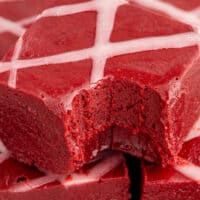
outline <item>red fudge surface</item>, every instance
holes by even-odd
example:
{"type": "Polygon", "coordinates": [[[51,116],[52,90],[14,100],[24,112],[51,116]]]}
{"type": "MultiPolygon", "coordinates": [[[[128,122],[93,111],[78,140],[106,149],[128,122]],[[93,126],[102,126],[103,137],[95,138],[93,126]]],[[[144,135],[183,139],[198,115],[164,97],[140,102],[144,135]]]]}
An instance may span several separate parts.
{"type": "Polygon", "coordinates": [[[198,0],[189,0],[191,1],[185,0],[163,0],[161,1],[169,3],[177,7],[178,8],[188,11],[193,11],[199,8],[200,6],[200,1],[198,0]]]}
{"type": "Polygon", "coordinates": [[[78,172],[74,173],[67,177],[63,176],[53,175],[46,175],[33,168],[28,167],[15,161],[12,159],[2,160],[2,154],[0,154],[1,163],[0,166],[0,200],[34,200],[36,199],[41,200],[51,200],[55,199],[66,200],[78,200],[76,199],[85,200],[92,200],[96,199],[101,200],[108,200],[112,199],[123,200],[130,200],[129,187],[130,183],[128,175],[128,172],[125,161],[122,155],[118,153],[110,153],[100,160],[89,164],[82,169],[78,172]]]}
{"type": "MultiPolygon", "coordinates": [[[[189,137],[183,145],[182,149],[179,155],[180,162],[178,165],[164,168],[158,166],[148,165],[143,165],[143,189],[142,200],[163,200],[161,199],[170,200],[174,200],[172,199],[181,200],[189,200],[187,199],[195,200],[199,199],[200,195],[200,137],[189,137]]],[[[199,132],[199,128],[194,130],[189,134],[192,136],[198,135],[197,132],[199,132]]]]}
{"type": "Polygon", "coordinates": [[[104,2],[96,0],[55,8],[45,11],[34,25],[18,40],[15,49],[11,49],[0,66],[0,120],[0,136],[7,147],[11,152],[13,157],[21,161],[55,173],[70,173],[94,158],[99,151],[110,148],[126,151],[133,155],[155,162],[162,160],[163,165],[174,162],[185,138],[200,114],[198,103],[200,99],[199,76],[200,71],[199,58],[199,35],[195,33],[192,26],[154,10],[149,10],[144,6],[138,5],[133,2],[113,0],[104,2]],[[121,135],[114,128],[120,126],[121,135]]]}
{"type": "Polygon", "coordinates": [[[144,176],[143,191],[142,200],[175,200],[173,199],[180,200],[189,200],[187,199],[195,200],[199,199],[200,193],[200,179],[197,181],[192,180],[186,177],[171,167],[164,168],[152,166],[144,166],[144,176]]]}
{"type": "Polygon", "coordinates": [[[59,5],[71,3],[77,3],[82,1],[80,0],[64,0],[60,1],[56,0],[22,0],[18,1],[2,0],[4,1],[0,1],[0,58],[2,58],[8,50],[11,45],[13,46],[17,39],[26,29],[29,26],[35,21],[38,14],[45,9],[48,8],[59,5]]]}

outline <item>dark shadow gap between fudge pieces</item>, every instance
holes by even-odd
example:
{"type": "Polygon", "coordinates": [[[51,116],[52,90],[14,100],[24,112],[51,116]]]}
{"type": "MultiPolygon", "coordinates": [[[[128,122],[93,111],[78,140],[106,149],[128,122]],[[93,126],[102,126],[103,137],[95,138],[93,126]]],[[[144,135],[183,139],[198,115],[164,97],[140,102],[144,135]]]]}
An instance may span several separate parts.
{"type": "Polygon", "coordinates": [[[142,176],[141,161],[137,158],[133,157],[128,154],[125,154],[126,161],[129,172],[129,177],[131,181],[130,190],[131,196],[132,196],[131,200],[140,200],[142,192],[142,176]]]}

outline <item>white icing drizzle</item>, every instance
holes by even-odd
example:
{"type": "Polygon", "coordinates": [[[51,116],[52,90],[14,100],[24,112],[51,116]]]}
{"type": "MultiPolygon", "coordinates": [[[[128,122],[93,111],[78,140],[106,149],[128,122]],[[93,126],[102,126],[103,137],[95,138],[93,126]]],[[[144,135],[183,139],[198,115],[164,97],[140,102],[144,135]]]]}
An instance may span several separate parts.
{"type": "Polygon", "coordinates": [[[9,32],[15,35],[20,36],[22,35],[25,30],[25,29],[16,23],[8,19],[1,17],[0,18],[0,33],[7,32],[9,32]]]}
{"type": "Polygon", "coordinates": [[[199,16],[200,12],[200,7],[196,7],[198,8],[195,8],[191,11],[189,12],[197,16],[199,16]]]}
{"type": "Polygon", "coordinates": [[[200,137],[200,118],[199,118],[196,123],[195,123],[193,127],[185,138],[184,141],[185,142],[187,142],[194,139],[195,138],[196,138],[200,137]]]}
{"type": "Polygon", "coordinates": [[[123,161],[123,159],[124,159],[122,154],[120,153],[108,153],[106,157],[106,158],[103,159],[102,162],[99,163],[92,168],[89,173],[89,176],[93,177],[97,180],[98,180],[103,176],[109,172],[113,169],[120,165],[123,161]]]}
{"type": "Polygon", "coordinates": [[[88,86],[88,84],[86,84],[82,85],[82,86],[75,89],[74,89],[66,95],[65,96],[61,98],[64,105],[64,109],[67,110],[71,110],[72,108],[72,104],[71,106],[72,101],[77,94],[79,94],[80,91],[87,88],[88,86]]]}
{"type": "Polygon", "coordinates": [[[4,162],[5,160],[9,159],[10,155],[8,152],[3,152],[5,153],[0,153],[0,164],[4,162]]]}
{"type": "Polygon", "coordinates": [[[104,54],[104,49],[103,47],[108,44],[109,44],[110,37],[113,29],[115,18],[116,13],[119,6],[125,3],[121,0],[109,1],[105,0],[101,0],[101,4],[98,8],[97,24],[96,31],[96,37],[94,49],[95,49],[95,54],[93,57],[93,66],[90,83],[96,83],[97,81],[102,79],[104,75],[104,68],[108,57],[104,54]]]}
{"type": "Polygon", "coordinates": [[[101,151],[108,149],[109,149],[109,145],[105,145],[101,146],[100,152],[101,151]]]}
{"type": "Polygon", "coordinates": [[[10,154],[9,152],[1,140],[0,141],[0,165],[2,163],[9,158],[10,154]]]}
{"type": "Polygon", "coordinates": [[[90,182],[99,181],[102,176],[103,176],[121,164],[123,160],[123,158],[122,154],[118,153],[108,153],[106,157],[102,161],[97,164],[89,171],[87,175],[82,175],[75,173],[71,175],[71,180],[64,181],[63,184],[66,188],[67,187],[74,185],[90,182]]]}
{"type": "Polygon", "coordinates": [[[15,186],[8,190],[11,192],[26,192],[36,188],[40,187],[49,183],[51,183],[57,180],[58,178],[58,176],[54,175],[46,175],[48,176],[39,177],[41,178],[34,179],[30,181],[19,184],[15,186]]]}
{"type": "Polygon", "coordinates": [[[186,162],[188,163],[183,165],[177,166],[176,165],[175,169],[186,177],[187,177],[192,180],[200,183],[200,167],[188,162],[186,162]]]}
{"type": "Polygon", "coordinates": [[[100,0],[92,0],[94,1],[90,1],[82,3],[73,4],[57,6],[52,8],[47,9],[40,14],[37,18],[38,19],[46,17],[61,16],[73,14],[86,11],[95,11],[97,9],[98,5],[98,3],[96,3],[100,0]]]}
{"type": "Polygon", "coordinates": [[[0,141],[0,152],[2,152],[2,153],[7,151],[7,149],[1,140],[0,141]]]}
{"type": "Polygon", "coordinates": [[[93,66],[91,78],[91,83],[94,83],[103,78],[104,74],[104,69],[107,58],[108,57],[104,54],[102,46],[104,46],[109,43],[110,36],[112,32],[115,18],[116,12],[119,6],[125,3],[125,1],[123,0],[114,0],[110,1],[104,0],[96,0],[88,2],[72,5],[60,6],[48,9],[41,14],[38,18],[38,19],[43,17],[58,16],[67,15],[90,10],[96,10],[98,15],[97,18],[96,37],[95,46],[93,47],[95,54],[92,56],[93,60],[93,66]]]}
{"type": "Polygon", "coordinates": [[[71,175],[69,181],[65,175],[58,175],[50,174],[46,176],[35,179],[32,180],[24,183],[19,184],[13,187],[8,191],[12,192],[26,192],[31,190],[45,185],[49,183],[51,183],[55,181],[58,181],[66,187],[66,188],[74,185],[97,181],[104,175],[111,171],[111,170],[115,168],[120,164],[122,163],[123,159],[123,158],[122,154],[118,153],[108,153],[105,158],[98,163],[91,169],[90,170],[87,175],[85,174],[74,173],[71,175]]]}
{"type": "MultiPolygon", "coordinates": [[[[11,64],[10,74],[8,82],[8,86],[15,88],[16,86],[17,73],[17,69],[16,69],[14,64],[11,64]]],[[[23,45],[23,34],[18,40],[15,46],[14,52],[11,60],[13,62],[18,59],[23,45]]]]}
{"type": "Polygon", "coordinates": [[[109,149],[109,145],[102,145],[100,149],[101,150],[97,149],[93,150],[92,153],[92,158],[96,157],[98,153],[103,151],[104,150],[109,149]]]}
{"type": "Polygon", "coordinates": [[[26,28],[22,27],[28,25],[29,25],[35,22],[37,17],[38,16],[31,16],[20,20],[15,22],[15,21],[10,20],[0,16],[0,34],[5,32],[9,32],[17,36],[21,36],[26,30],[26,28]]]}
{"type": "Polygon", "coordinates": [[[18,21],[17,20],[17,24],[21,25],[19,26],[24,26],[29,25],[35,22],[37,18],[37,16],[35,15],[33,16],[32,16],[22,19],[18,21]]]}
{"type": "MultiPolygon", "coordinates": [[[[118,55],[146,51],[151,50],[155,50],[167,48],[180,48],[195,45],[200,42],[200,35],[193,32],[188,33],[174,34],[174,35],[154,37],[141,38],[136,40],[132,40],[113,43],[110,43],[101,47],[104,54],[108,57],[116,56],[118,55]]],[[[72,62],[78,61],[91,58],[95,53],[95,47],[86,49],[73,51],[44,57],[29,59],[23,60],[19,60],[8,62],[4,62],[0,63],[0,73],[10,70],[10,65],[14,65],[16,69],[22,69],[30,67],[37,67],[42,65],[55,64],[63,63],[72,62]]]]}
{"type": "Polygon", "coordinates": [[[100,150],[96,149],[92,151],[92,157],[96,157],[99,151],[100,150]]]}
{"type": "Polygon", "coordinates": [[[163,2],[159,0],[127,0],[130,2],[136,2],[136,3],[148,8],[162,12],[172,17],[178,21],[185,23],[192,26],[198,30],[200,30],[200,20],[196,14],[195,12],[191,12],[180,9],[166,2],[163,2]]]}

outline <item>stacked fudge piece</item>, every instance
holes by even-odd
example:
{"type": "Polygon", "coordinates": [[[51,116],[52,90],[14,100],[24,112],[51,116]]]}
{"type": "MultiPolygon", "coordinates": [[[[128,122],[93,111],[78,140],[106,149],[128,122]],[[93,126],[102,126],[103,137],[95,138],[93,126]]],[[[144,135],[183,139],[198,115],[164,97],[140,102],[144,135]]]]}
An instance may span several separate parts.
{"type": "MultiPolygon", "coordinates": [[[[47,174],[42,173],[37,170],[18,163],[12,159],[1,160],[0,169],[0,175],[1,179],[0,184],[0,199],[2,200],[6,199],[7,200],[36,200],[34,199],[43,200],[58,199],[62,200],[67,199],[81,199],[79,200],[92,199],[130,199],[129,189],[130,181],[128,176],[128,172],[125,161],[122,154],[118,153],[107,152],[106,155],[101,155],[98,160],[84,166],[81,170],[77,172],[67,176],[63,175],[47,174]]],[[[4,154],[0,154],[0,157],[4,154]]]]}
{"type": "MultiPolygon", "coordinates": [[[[38,1],[33,8],[33,1],[2,2],[2,24],[2,40],[12,42],[6,35],[6,31],[13,34],[21,36],[9,50],[0,64],[0,137],[2,141],[0,158],[1,188],[0,199],[63,199],[67,197],[71,199],[130,199],[130,194],[135,184],[140,184],[140,180],[130,182],[130,178],[134,179],[131,174],[137,168],[134,164],[129,167],[129,174],[123,155],[114,151],[120,151],[142,160],[141,195],[142,200],[173,199],[198,199],[200,194],[200,134],[199,130],[200,102],[200,54],[199,49],[200,37],[199,33],[200,27],[199,7],[200,1],[194,0],[189,2],[185,0],[166,1],[150,0],[66,0],[61,3],[57,1],[38,1]],[[38,168],[41,172],[16,162],[13,159],[38,168]],[[18,5],[14,15],[9,15],[12,3],[14,8],[18,5]],[[34,22],[26,31],[22,25],[27,25],[34,22]],[[36,17],[34,16],[45,8],[48,8],[36,17]]],[[[2,49],[9,48],[3,42],[2,49]]]]}

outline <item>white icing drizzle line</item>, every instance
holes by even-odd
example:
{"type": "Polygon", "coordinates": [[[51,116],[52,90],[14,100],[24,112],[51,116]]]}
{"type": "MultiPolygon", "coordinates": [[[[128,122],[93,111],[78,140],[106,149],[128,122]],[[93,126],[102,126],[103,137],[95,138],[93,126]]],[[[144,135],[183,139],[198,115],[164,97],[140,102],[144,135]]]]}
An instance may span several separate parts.
{"type": "Polygon", "coordinates": [[[2,163],[9,158],[10,154],[9,152],[1,140],[0,141],[0,165],[2,163]]]}
{"type": "Polygon", "coordinates": [[[95,46],[94,46],[96,53],[97,54],[93,56],[93,66],[91,78],[90,83],[95,83],[99,80],[103,78],[104,74],[104,68],[108,57],[104,54],[104,50],[103,46],[104,46],[109,43],[110,37],[112,32],[115,20],[115,16],[118,8],[120,5],[124,4],[124,1],[120,0],[111,1],[105,0],[103,1],[101,0],[101,3],[97,10],[98,11],[97,22],[96,35],[95,46]]]}
{"type": "Polygon", "coordinates": [[[199,118],[196,123],[195,123],[193,128],[192,128],[186,137],[185,136],[184,142],[187,142],[194,139],[195,138],[196,138],[200,137],[200,116],[199,118]]]}
{"type": "Polygon", "coordinates": [[[200,19],[200,7],[198,7],[194,9],[190,12],[196,16],[198,16],[200,19]]]}
{"type": "Polygon", "coordinates": [[[200,167],[188,162],[187,160],[186,163],[187,164],[177,166],[176,165],[175,170],[179,172],[185,176],[186,177],[190,179],[199,183],[200,183],[200,167]]]}
{"type": "Polygon", "coordinates": [[[58,178],[58,176],[50,175],[46,175],[48,176],[45,176],[22,183],[15,186],[8,190],[11,192],[26,192],[36,188],[40,187],[49,183],[51,183],[57,180],[58,178]]]}
{"type": "Polygon", "coordinates": [[[1,153],[8,151],[7,149],[1,140],[0,141],[0,152],[3,152],[1,153]]]}
{"type": "MultiPolygon", "coordinates": [[[[152,37],[142,38],[136,40],[132,40],[113,43],[110,43],[101,47],[104,54],[108,57],[110,57],[124,54],[140,52],[144,51],[153,50],[172,48],[181,48],[194,45],[200,43],[200,35],[193,32],[187,32],[189,33],[184,33],[167,36],[152,37]]],[[[19,69],[31,67],[37,67],[42,65],[57,64],[62,63],[73,62],[91,58],[95,55],[96,57],[96,49],[93,47],[87,49],[79,50],[58,54],[51,56],[22,60],[18,60],[9,62],[0,62],[0,73],[10,70],[10,65],[14,65],[16,69],[19,69]]]]}
{"type": "MultiPolygon", "coordinates": [[[[37,18],[37,16],[36,15],[32,16],[31,16],[20,20],[15,22],[16,21],[13,21],[4,17],[0,16],[0,34],[5,32],[9,32],[17,36],[21,36],[26,30],[26,28],[22,27],[28,25],[29,25],[35,22],[37,18]]],[[[1,4],[1,0],[0,2],[1,4]]]]}
{"type": "Polygon", "coordinates": [[[38,18],[44,17],[57,16],[67,15],[76,13],[90,10],[90,11],[94,10],[97,11],[97,18],[96,35],[95,44],[93,48],[96,53],[92,56],[93,60],[93,66],[91,78],[90,83],[94,83],[103,78],[104,74],[104,68],[106,63],[107,57],[104,53],[104,48],[101,48],[104,46],[109,43],[110,36],[112,32],[113,29],[116,12],[119,6],[124,4],[127,3],[123,0],[109,0],[111,1],[103,0],[95,0],[93,1],[88,2],[72,5],[60,6],[48,9],[41,14],[38,18]]]}
{"type": "Polygon", "coordinates": [[[178,21],[185,23],[194,27],[195,28],[199,31],[200,31],[200,20],[197,15],[196,12],[189,12],[178,8],[166,2],[163,2],[159,0],[127,0],[130,2],[136,2],[136,3],[148,8],[162,12],[172,17],[178,21]]]}
{"type": "Polygon", "coordinates": [[[29,25],[35,22],[37,18],[37,15],[33,15],[35,16],[32,16],[22,19],[18,21],[17,20],[17,24],[21,25],[19,26],[24,26],[29,25]]]}
{"type": "Polygon", "coordinates": [[[0,153],[0,164],[4,162],[5,160],[9,159],[10,155],[9,152],[3,152],[5,153],[0,153]]]}
{"type": "Polygon", "coordinates": [[[51,17],[55,16],[55,17],[67,15],[73,14],[86,11],[95,11],[97,8],[99,4],[98,1],[100,0],[92,0],[94,1],[89,1],[87,2],[74,4],[64,5],[58,6],[44,10],[39,16],[38,14],[37,20],[46,17],[51,17]]]}
{"type": "Polygon", "coordinates": [[[90,182],[99,181],[101,177],[105,175],[113,169],[114,169],[118,166],[123,162],[123,155],[120,153],[116,153],[110,152],[112,153],[108,153],[104,159],[97,164],[91,169],[90,170],[87,175],[81,175],[77,173],[72,174],[71,177],[72,178],[71,180],[67,180],[61,183],[66,187],[68,187],[74,185],[86,183],[90,182]]]}
{"type": "MultiPolygon", "coordinates": [[[[19,58],[23,44],[23,35],[25,34],[22,34],[22,35],[18,40],[15,46],[13,55],[11,61],[12,62],[16,61],[19,58]]],[[[8,86],[15,88],[16,87],[17,75],[17,69],[16,69],[14,64],[11,64],[10,74],[8,82],[8,86]]]]}
{"type": "Polygon", "coordinates": [[[7,32],[9,32],[15,35],[20,36],[24,33],[25,29],[21,26],[17,24],[17,23],[10,20],[2,17],[0,15],[0,33],[7,32]]]}
{"type": "MultiPolygon", "coordinates": [[[[43,13],[39,18],[43,17],[56,16],[66,15],[89,10],[97,10],[98,13],[96,37],[95,45],[91,48],[75,51],[68,52],[51,56],[26,60],[12,61],[8,63],[0,63],[0,72],[6,71],[11,68],[7,65],[15,66],[15,70],[22,68],[38,66],[48,64],[57,64],[67,62],[72,62],[79,61],[84,59],[93,58],[94,63],[92,72],[91,77],[91,82],[95,82],[103,78],[104,71],[106,59],[113,56],[130,53],[138,52],[148,50],[154,50],[164,48],[179,48],[193,45],[199,43],[199,35],[193,33],[186,33],[167,36],[155,37],[143,38],[134,40],[118,42],[114,43],[109,43],[109,38],[114,24],[114,20],[116,13],[118,7],[123,4],[127,3],[129,1],[121,0],[110,0],[109,2],[105,0],[94,0],[94,1],[72,5],[54,7],[43,12],[43,13]]],[[[16,82],[16,77],[11,76],[10,81],[14,83],[10,84],[14,87],[16,82]]],[[[152,0],[148,1],[149,3],[144,3],[147,2],[143,0],[137,3],[143,2],[143,4],[152,5],[152,0]]],[[[17,76],[16,70],[13,75],[17,76]]]]}
{"type": "Polygon", "coordinates": [[[70,90],[70,92],[68,94],[61,98],[64,105],[64,109],[67,110],[71,110],[72,108],[72,104],[71,106],[72,101],[77,94],[79,94],[80,91],[87,88],[88,86],[89,88],[89,84],[85,83],[87,84],[83,84],[82,86],[75,89],[70,90]]]}
{"type": "Polygon", "coordinates": [[[69,180],[67,180],[65,175],[58,175],[50,174],[46,176],[35,179],[32,180],[24,183],[19,184],[13,187],[8,191],[13,192],[26,192],[40,187],[52,182],[57,181],[58,181],[66,187],[66,188],[74,185],[97,181],[103,176],[121,164],[123,160],[123,158],[122,154],[118,153],[108,153],[105,158],[98,163],[89,171],[87,175],[85,174],[74,173],[71,175],[69,180]]]}

